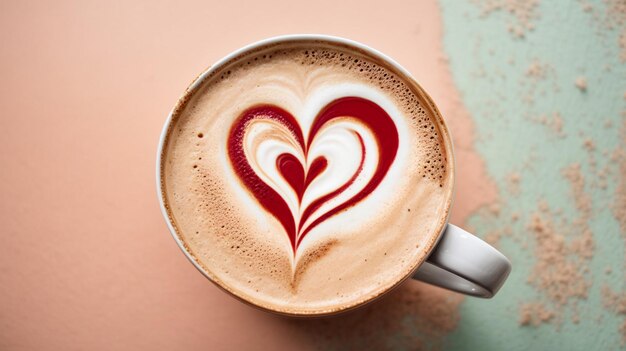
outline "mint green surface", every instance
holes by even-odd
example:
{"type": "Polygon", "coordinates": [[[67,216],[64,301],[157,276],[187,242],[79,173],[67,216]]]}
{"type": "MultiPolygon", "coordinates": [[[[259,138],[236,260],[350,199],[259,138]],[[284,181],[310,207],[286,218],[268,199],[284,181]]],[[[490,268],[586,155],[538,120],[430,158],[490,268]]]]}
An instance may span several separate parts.
{"type": "Polygon", "coordinates": [[[536,9],[539,18],[531,20],[535,27],[520,38],[509,32],[507,27],[518,22],[513,13],[502,9],[484,15],[477,1],[441,0],[444,25],[444,46],[449,59],[455,83],[476,126],[476,149],[486,162],[488,174],[497,182],[501,209],[497,215],[486,210],[471,217],[467,224],[479,234],[510,227],[513,234],[503,236],[496,245],[513,261],[514,269],[508,281],[496,298],[489,300],[466,298],[461,307],[461,320],[457,330],[446,338],[445,350],[610,350],[622,348],[619,328],[625,317],[603,307],[600,290],[604,284],[621,293],[625,290],[624,237],[611,210],[616,186],[624,176],[610,156],[615,149],[625,147],[620,135],[626,103],[626,66],[620,59],[618,40],[622,28],[618,25],[611,29],[606,26],[606,3],[602,1],[591,2],[592,11],[585,11],[579,1],[543,1],[536,9]],[[577,229],[573,221],[581,215],[576,208],[570,184],[562,175],[562,170],[573,163],[579,163],[585,180],[584,192],[591,197],[592,207],[589,223],[595,243],[594,256],[584,265],[590,269],[585,278],[591,285],[588,298],[571,298],[562,309],[562,324],[552,322],[534,326],[519,326],[520,304],[542,301],[547,307],[559,309],[541,290],[526,283],[533,266],[535,240],[527,226],[540,201],[545,200],[551,210],[563,210],[557,221],[566,224],[558,229],[568,241],[577,229]],[[536,120],[542,115],[551,116],[558,111],[563,120],[562,135],[536,120]],[[533,78],[526,73],[535,61],[547,67],[544,78],[533,78]],[[512,172],[520,175],[519,194],[509,191],[508,178],[512,172]],[[609,168],[605,190],[599,186],[598,169],[609,168]],[[576,88],[576,77],[586,77],[587,91],[576,88]],[[595,145],[595,150],[587,151],[582,144],[589,138],[595,145]],[[576,308],[581,322],[574,323],[571,317],[576,308]],[[513,221],[510,216],[519,213],[519,220],[513,221]],[[605,272],[606,266],[612,268],[610,275],[605,272]]]}

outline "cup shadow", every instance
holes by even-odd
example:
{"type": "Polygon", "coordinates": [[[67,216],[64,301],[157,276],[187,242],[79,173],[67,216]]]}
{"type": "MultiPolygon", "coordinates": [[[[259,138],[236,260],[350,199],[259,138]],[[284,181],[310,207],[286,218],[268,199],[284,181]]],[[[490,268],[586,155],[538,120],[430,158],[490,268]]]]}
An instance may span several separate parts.
{"type": "Polygon", "coordinates": [[[335,316],[310,319],[288,319],[283,326],[291,332],[298,334],[302,341],[324,350],[386,350],[390,349],[413,350],[426,350],[440,348],[446,335],[455,328],[459,319],[458,307],[463,299],[462,295],[412,280],[408,280],[386,295],[364,307],[335,316]]]}

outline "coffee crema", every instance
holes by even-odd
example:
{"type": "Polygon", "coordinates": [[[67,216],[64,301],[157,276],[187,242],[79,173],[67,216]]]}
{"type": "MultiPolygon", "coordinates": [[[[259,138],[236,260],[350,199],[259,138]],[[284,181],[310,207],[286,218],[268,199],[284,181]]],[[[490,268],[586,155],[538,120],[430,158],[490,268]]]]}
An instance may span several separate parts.
{"type": "Polygon", "coordinates": [[[287,314],[326,314],[356,306],[384,293],[408,276],[426,257],[444,226],[450,204],[453,180],[452,159],[449,137],[437,109],[420,87],[388,63],[363,50],[330,41],[318,40],[293,41],[267,44],[226,61],[190,89],[172,113],[172,120],[165,135],[160,171],[162,195],[168,215],[178,238],[194,261],[209,278],[235,295],[260,307],[287,314]]]}

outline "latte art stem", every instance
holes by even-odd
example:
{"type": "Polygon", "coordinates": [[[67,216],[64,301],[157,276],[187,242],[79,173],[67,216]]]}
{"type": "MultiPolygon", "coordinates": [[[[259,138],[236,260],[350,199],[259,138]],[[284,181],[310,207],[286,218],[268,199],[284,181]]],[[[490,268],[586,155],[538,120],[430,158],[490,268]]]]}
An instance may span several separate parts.
{"type": "MultiPolygon", "coordinates": [[[[357,170],[349,180],[339,188],[332,192],[320,198],[308,206],[301,215],[298,231],[302,234],[298,235],[297,245],[299,245],[304,236],[315,226],[330,216],[325,215],[320,217],[314,222],[304,229],[304,225],[309,217],[326,202],[342,193],[352,184],[353,184],[363,169],[363,166],[365,159],[366,150],[361,135],[355,132],[361,147],[361,159],[357,170]]],[[[358,201],[357,199],[354,203],[358,201]]]]}
{"type": "Polygon", "coordinates": [[[288,112],[276,106],[266,105],[252,107],[245,111],[235,120],[228,138],[228,154],[232,167],[247,189],[262,206],[279,221],[288,236],[294,255],[302,241],[316,226],[363,200],[379,186],[397,155],[399,139],[397,128],[388,113],[374,102],[360,97],[344,97],[335,100],[322,108],[312,123],[306,142],[299,122],[288,112]],[[323,175],[343,165],[333,163],[333,154],[327,154],[321,151],[327,141],[315,143],[329,130],[340,127],[346,129],[340,137],[335,137],[337,145],[354,145],[355,140],[360,148],[360,155],[356,151],[353,156],[360,158],[350,177],[333,188],[316,193],[311,191],[317,184],[330,181],[323,175]],[[266,150],[289,150],[284,152],[272,151],[275,158],[272,165],[265,164],[256,157],[256,150],[247,150],[256,147],[273,138],[273,144],[266,150]],[[265,122],[262,132],[252,132],[254,122],[265,122]],[[374,167],[364,168],[366,160],[376,156],[374,167]],[[374,143],[366,143],[363,138],[372,138],[374,143]],[[367,145],[375,145],[376,150],[368,150],[367,145]],[[317,196],[312,199],[306,197],[312,194],[317,196]],[[262,141],[249,140],[257,137],[262,141]],[[365,128],[367,133],[358,132],[365,128]],[[341,125],[332,125],[341,121],[341,125]]]}

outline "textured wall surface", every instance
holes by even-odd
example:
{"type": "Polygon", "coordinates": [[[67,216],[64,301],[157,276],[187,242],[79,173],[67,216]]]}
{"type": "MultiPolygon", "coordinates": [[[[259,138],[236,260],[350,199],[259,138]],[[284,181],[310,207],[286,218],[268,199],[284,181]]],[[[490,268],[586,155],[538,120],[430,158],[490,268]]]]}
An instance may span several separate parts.
{"type": "Polygon", "coordinates": [[[21,1],[0,3],[0,165],[0,240],[0,350],[112,350],[163,349],[213,350],[512,349],[616,349],[624,342],[624,241],[626,210],[625,42],[624,1],[495,1],[384,1],[333,1],[300,3],[278,0],[263,2],[227,1],[113,1],[106,3],[66,0],[54,2],[21,1]],[[452,221],[470,228],[511,256],[515,269],[501,293],[493,300],[476,300],[409,280],[387,296],[360,310],[329,319],[295,320],[270,315],[241,304],[211,284],[188,263],[170,236],[158,208],[154,186],[154,166],[157,141],[165,117],[190,80],[214,61],[243,45],[273,35],[302,32],[331,34],[355,39],[383,51],[404,65],[433,97],[450,126],[456,149],[458,177],[452,221]]]}
{"type": "Polygon", "coordinates": [[[614,349],[626,342],[626,307],[624,259],[625,238],[626,176],[626,49],[626,1],[567,2],[563,1],[525,2],[493,1],[462,2],[444,0],[442,4],[444,28],[444,43],[456,85],[476,127],[475,148],[485,161],[489,175],[498,185],[498,201],[469,217],[468,224],[511,257],[515,268],[507,284],[493,301],[466,299],[460,308],[461,322],[446,342],[450,349],[490,350],[539,348],[549,350],[614,349]]]}

